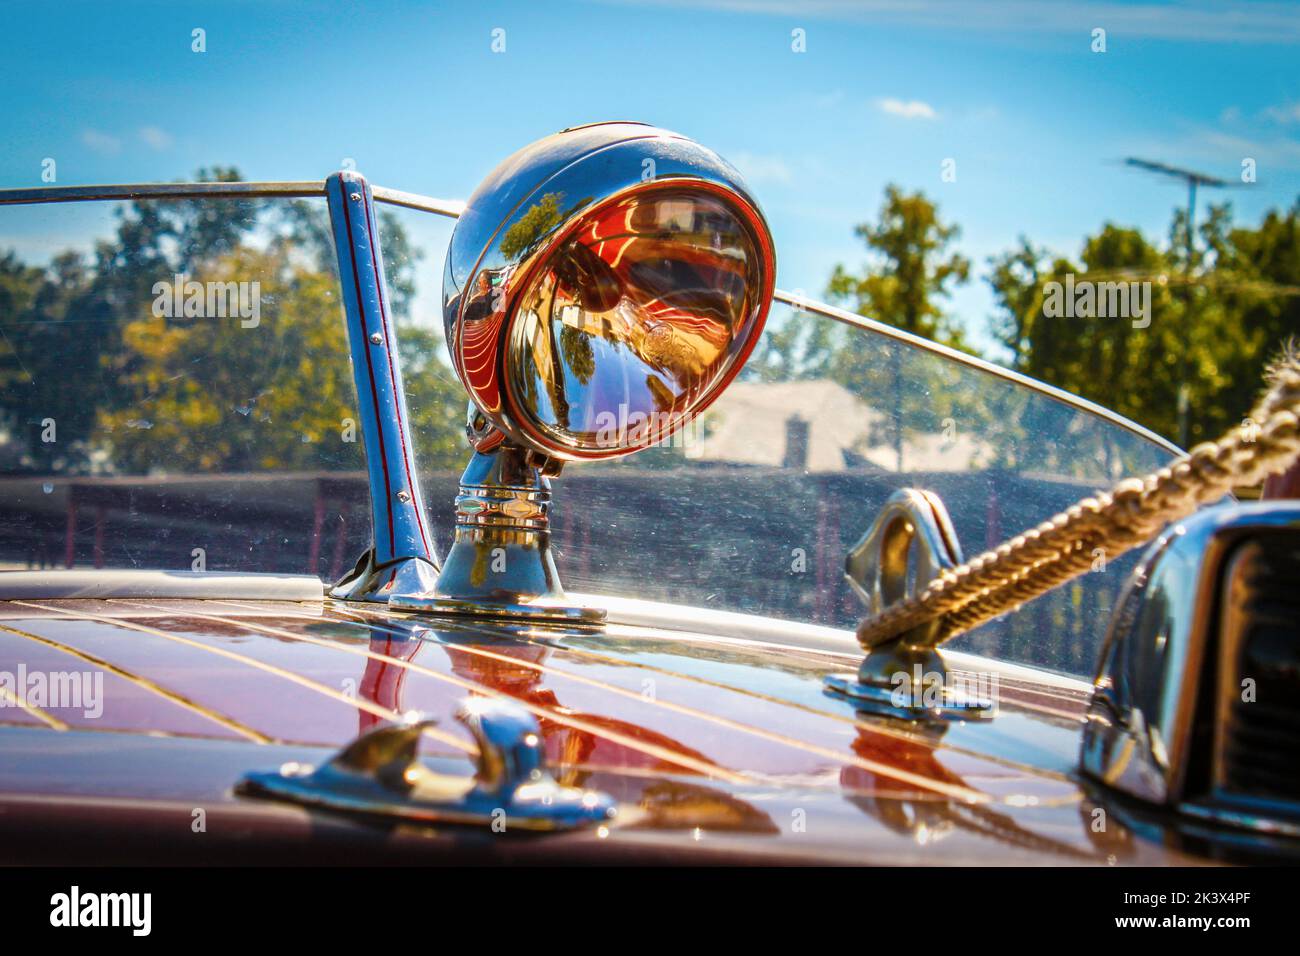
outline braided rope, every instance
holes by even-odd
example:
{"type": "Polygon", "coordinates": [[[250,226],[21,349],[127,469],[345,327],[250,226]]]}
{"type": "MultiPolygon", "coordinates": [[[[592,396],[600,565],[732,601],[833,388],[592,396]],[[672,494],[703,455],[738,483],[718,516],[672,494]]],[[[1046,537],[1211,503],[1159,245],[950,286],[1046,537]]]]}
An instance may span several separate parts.
{"type": "Polygon", "coordinates": [[[1256,428],[1236,428],[1215,442],[1201,443],[1167,466],[1144,477],[1124,479],[1109,492],[1088,497],[1032,529],[944,573],[918,595],[898,603],[860,624],[858,642],[870,649],[920,625],[942,617],[937,640],[942,641],[1012,609],[1091,569],[1098,548],[1109,560],[1153,538],[1168,523],[1188,516],[1201,506],[1224,497],[1235,486],[1251,485],[1287,468],[1300,454],[1300,355],[1289,353],[1269,372],[1270,389],[1250,414],[1256,428]]]}

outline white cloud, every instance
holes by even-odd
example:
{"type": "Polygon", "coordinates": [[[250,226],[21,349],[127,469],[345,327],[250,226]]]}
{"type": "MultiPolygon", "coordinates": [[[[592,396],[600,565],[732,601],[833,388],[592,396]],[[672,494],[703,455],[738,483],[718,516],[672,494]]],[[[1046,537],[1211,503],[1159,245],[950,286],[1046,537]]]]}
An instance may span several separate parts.
{"type": "Polygon", "coordinates": [[[140,139],[151,148],[159,151],[167,149],[173,144],[173,137],[165,131],[157,127],[147,125],[139,130],[140,139]]]}
{"type": "Polygon", "coordinates": [[[86,128],[81,135],[81,139],[84,145],[95,152],[103,154],[116,154],[121,148],[121,139],[91,128],[86,128]]]}
{"type": "Polygon", "coordinates": [[[886,113],[908,119],[920,119],[931,120],[936,119],[938,114],[931,105],[919,100],[913,100],[905,101],[893,98],[884,98],[877,101],[878,108],[886,113]]]}
{"type": "Polygon", "coordinates": [[[793,177],[787,164],[780,156],[756,154],[742,151],[729,156],[730,160],[750,184],[761,183],[790,183],[793,177]]]}
{"type": "Polygon", "coordinates": [[[1273,137],[1263,138],[1238,136],[1209,129],[1200,135],[1200,141],[1209,154],[1236,168],[1242,159],[1252,158],[1263,164],[1282,168],[1293,169],[1300,165],[1300,143],[1290,139],[1273,137]]]}
{"type": "Polygon", "coordinates": [[[1273,107],[1265,110],[1265,114],[1271,119],[1278,123],[1285,124],[1300,122],[1300,103],[1290,103],[1285,105],[1273,107]]]}

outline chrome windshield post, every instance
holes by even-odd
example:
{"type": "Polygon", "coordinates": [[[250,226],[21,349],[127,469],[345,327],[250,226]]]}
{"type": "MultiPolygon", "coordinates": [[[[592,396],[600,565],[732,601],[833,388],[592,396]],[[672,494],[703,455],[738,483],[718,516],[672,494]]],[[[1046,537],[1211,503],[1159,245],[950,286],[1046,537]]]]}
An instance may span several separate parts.
{"type": "Polygon", "coordinates": [[[392,592],[431,588],[440,567],[417,476],[403,388],[396,333],[390,313],[372,191],[364,176],[344,170],[327,177],[326,189],[338,263],[372,506],[373,545],[355,567],[329,591],[336,598],[384,602],[392,592]]]}

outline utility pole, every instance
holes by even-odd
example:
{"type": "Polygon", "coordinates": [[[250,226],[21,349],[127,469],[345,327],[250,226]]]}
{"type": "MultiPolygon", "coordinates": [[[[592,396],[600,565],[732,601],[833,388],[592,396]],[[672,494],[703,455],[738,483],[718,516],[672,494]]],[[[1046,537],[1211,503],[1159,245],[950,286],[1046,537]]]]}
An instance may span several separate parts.
{"type": "Polygon", "coordinates": [[[1160,175],[1184,181],[1188,189],[1185,274],[1186,308],[1188,329],[1183,337],[1179,359],[1177,411],[1178,425],[1178,445],[1186,449],[1189,439],[1189,415],[1190,393],[1187,377],[1190,330],[1195,294],[1192,282],[1192,272],[1195,247],[1195,205],[1198,185],[1213,188],[1224,188],[1233,184],[1220,178],[1159,162],[1130,157],[1125,160],[1127,165],[1160,175]]]}

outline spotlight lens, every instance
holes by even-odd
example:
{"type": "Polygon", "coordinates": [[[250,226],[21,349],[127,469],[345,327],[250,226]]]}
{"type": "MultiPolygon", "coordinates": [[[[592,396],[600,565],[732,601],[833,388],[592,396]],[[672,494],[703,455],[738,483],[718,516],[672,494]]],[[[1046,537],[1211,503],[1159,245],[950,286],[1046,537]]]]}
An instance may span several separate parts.
{"type": "Polygon", "coordinates": [[[702,189],[666,188],[647,189],[612,201],[587,213],[534,270],[515,303],[509,346],[515,360],[507,363],[507,393],[522,425],[545,445],[588,458],[616,454],[662,441],[710,402],[738,369],[760,329],[771,253],[759,243],[749,217],[728,201],[702,189]]]}

